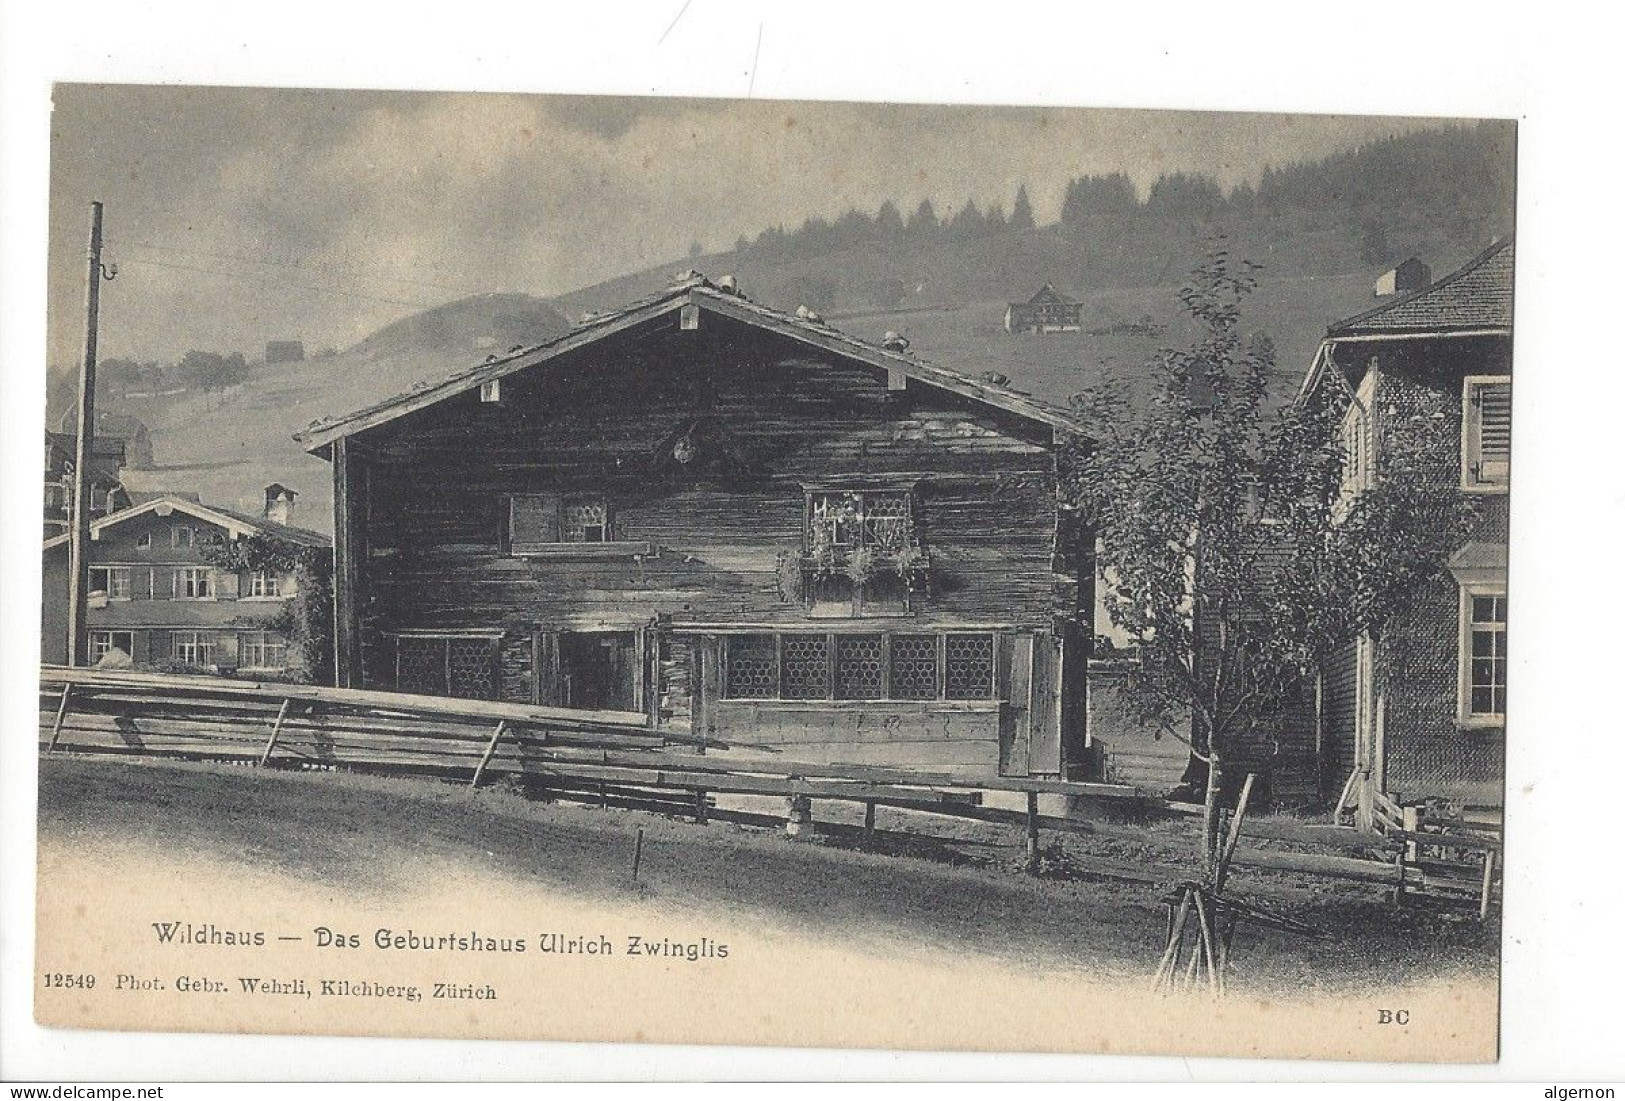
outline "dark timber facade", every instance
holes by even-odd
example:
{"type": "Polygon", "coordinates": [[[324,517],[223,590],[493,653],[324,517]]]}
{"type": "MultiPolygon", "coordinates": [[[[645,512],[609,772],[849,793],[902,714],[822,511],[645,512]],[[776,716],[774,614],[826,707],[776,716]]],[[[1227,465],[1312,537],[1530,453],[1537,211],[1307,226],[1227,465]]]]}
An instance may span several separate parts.
{"type": "Polygon", "coordinates": [[[788,316],[695,276],[615,314],[591,319],[564,336],[306,432],[299,439],[334,468],[337,683],[640,713],[653,725],[782,747],[791,759],[902,765],[978,775],[1081,775],[1086,743],[1084,685],[1090,635],[1089,543],[1057,506],[1058,445],[1072,424],[1035,400],[843,335],[812,316],[788,316]]]}

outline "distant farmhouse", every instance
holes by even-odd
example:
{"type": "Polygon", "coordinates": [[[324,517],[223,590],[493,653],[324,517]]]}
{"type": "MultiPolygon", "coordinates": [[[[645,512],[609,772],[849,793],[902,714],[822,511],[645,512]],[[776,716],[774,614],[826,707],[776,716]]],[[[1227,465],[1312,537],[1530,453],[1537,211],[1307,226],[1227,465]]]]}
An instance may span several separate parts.
{"type": "MultiPolygon", "coordinates": [[[[90,529],[89,655],[91,662],[218,673],[245,672],[274,677],[289,667],[288,639],[280,629],[285,602],[294,595],[296,580],[291,572],[232,570],[213,564],[213,549],[244,537],[266,534],[298,547],[327,547],[327,536],[286,523],[292,496],[281,486],[268,487],[266,512],[285,521],[200,503],[192,494],[156,494],[95,520],[90,529]]],[[[64,533],[43,542],[42,661],[47,664],[67,663],[68,537],[64,533]]]]}
{"type": "Polygon", "coordinates": [[[1005,314],[1004,327],[1010,333],[1081,332],[1081,304],[1062,297],[1051,283],[1045,283],[1028,301],[1009,303],[1005,314]]]}

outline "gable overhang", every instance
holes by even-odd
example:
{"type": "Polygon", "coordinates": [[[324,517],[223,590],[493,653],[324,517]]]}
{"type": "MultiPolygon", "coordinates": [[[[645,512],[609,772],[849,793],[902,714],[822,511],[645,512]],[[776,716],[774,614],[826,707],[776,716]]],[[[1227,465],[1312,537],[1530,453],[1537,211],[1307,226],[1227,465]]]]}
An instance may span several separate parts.
{"type": "MultiPolygon", "coordinates": [[[[1328,370],[1334,367],[1335,350],[1338,346],[1454,339],[1500,338],[1509,339],[1513,336],[1511,327],[1481,327],[1456,329],[1435,329],[1395,332],[1380,332],[1338,331],[1322,340],[1300,387],[1296,402],[1302,404],[1318,389],[1328,370]]],[[[1338,377],[1342,377],[1341,371],[1337,370],[1338,377]]],[[[1350,384],[1344,379],[1345,386],[1350,384]]]]}
{"type": "MultiPolygon", "coordinates": [[[[92,541],[98,540],[102,532],[148,514],[164,516],[179,512],[193,519],[224,528],[231,538],[272,533],[270,528],[248,523],[241,519],[178,496],[162,496],[132,507],[109,514],[92,522],[90,529],[92,541]]],[[[43,541],[43,551],[68,544],[69,534],[62,534],[43,541]]]]}
{"type": "Polygon", "coordinates": [[[332,444],[507,376],[541,366],[580,349],[690,307],[784,337],[792,341],[887,373],[890,378],[908,379],[1026,419],[1059,434],[1083,435],[1081,426],[1062,413],[1026,397],[855,338],[816,321],[786,315],[703,284],[691,284],[656,299],[585,324],[551,341],[501,357],[436,383],[421,387],[331,422],[317,424],[293,437],[311,454],[330,459],[332,444]]]}

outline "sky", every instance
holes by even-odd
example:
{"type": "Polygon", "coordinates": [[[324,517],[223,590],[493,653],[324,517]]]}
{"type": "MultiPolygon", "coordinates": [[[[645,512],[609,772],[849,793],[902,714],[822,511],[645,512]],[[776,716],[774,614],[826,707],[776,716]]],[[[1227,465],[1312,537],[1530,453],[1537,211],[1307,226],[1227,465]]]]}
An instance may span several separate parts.
{"type": "Polygon", "coordinates": [[[105,202],[105,259],[119,274],[102,292],[101,357],[173,360],[191,348],[258,355],[268,339],[302,339],[308,348],[346,347],[393,319],[473,293],[518,291],[546,297],[684,257],[695,241],[718,252],[768,226],[896,201],[906,214],[925,197],[943,214],[970,199],[1010,207],[1018,185],[1026,184],[1039,224],[1055,220],[1067,179],[1088,173],[1128,172],[1143,193],[1162,171],[1208,172],[1227,186],[1258,179],[1266,165],[1313,159],[1433,122],[1395,118],[762,101],[58,84],[53,97],[49,310],[50,363],[70,368],[81,355],[88,204],[105,202]]]}

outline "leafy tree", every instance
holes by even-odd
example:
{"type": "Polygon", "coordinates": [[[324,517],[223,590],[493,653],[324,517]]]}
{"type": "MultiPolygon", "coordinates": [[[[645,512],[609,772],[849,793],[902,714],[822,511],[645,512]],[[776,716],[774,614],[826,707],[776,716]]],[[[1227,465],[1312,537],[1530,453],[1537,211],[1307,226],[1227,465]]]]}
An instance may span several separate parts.
{"type": "Polygon", "coordinates": [[[1009,222],[1009,229],[1016,231],[1026,231],[1034,228],[1034,221],[1032,209],[1025,185],[1019,185],[1009,222]]]}
{"type": "MultiPolygon", "coordinates": [[[[1155,384],[1149,402],[1133,411],[1121,390],[1097,389],[1075,397],[1075,407],[1098,438],[1068,449],[1064,487],[1082,522],[1095,531],[1107,614],[1134,641],[1135,662],[1126,679],[1126,696],[1141,719],[1153,721],[1191,747],[1194,777],[1205,781],[1204,859],[1210,859],[1216,839],[1218,793],[1225,762],[1258,722],[1292,694],[1337,650],[1403,608],[1418,586],[1441,575],[1448,552],[1460,543],[1475,513],[1451,480],[1431,467],[1454,453],[1448,442],[1408,432],[1409,445],[1384,450],[1381,480],[1350,500],[1343,492],[1343,455],[1336,430],[1351,400],[1339,387],[1329,400],[1269,412],[1265,397],[1275,355],[1267,339],[1243,337],[1241,305],[1255,285],[1255,264],[1233,262],[1218,244],[1180,292],[1182,306],[1199,333],[1187,348],[1164,350],[1146,369],[1155,384]],[[1174,726],[1184,714],[1191,717],[1188,738],[1174,726]]],[[[1447,433],[1444,421],[1427,431],[1447,433]]]]}

